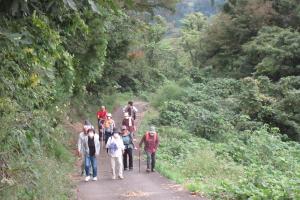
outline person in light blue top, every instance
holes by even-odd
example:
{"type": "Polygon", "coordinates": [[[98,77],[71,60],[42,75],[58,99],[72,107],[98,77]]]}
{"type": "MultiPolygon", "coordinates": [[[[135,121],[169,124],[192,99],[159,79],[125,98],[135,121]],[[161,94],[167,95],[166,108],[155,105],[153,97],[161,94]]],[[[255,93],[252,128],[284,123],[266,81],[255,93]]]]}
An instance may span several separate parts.
{"type": "Polygon", "coordinates": [[[122,128],[121,133],[124,145],[125,146],[125,150],[123,154],[123,162],[124,170],[128,170],[127,163],[127,156],[129,160],[129,170],[133,170],[133,153],[134,145],[132,136],[129,131],[128,131],[126,126],[122,126],[122,128]]]}

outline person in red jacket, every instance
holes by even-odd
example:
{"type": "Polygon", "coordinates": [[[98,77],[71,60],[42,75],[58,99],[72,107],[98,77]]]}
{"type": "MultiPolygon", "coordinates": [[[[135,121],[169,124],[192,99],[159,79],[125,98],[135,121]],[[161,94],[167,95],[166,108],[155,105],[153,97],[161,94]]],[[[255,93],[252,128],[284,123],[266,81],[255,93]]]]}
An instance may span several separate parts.
{"type": "Polygon", "coordinates": [[[101,106],[100,110],[97,112],[98,126],[99,133],[100,139],[101,140],[103,136],[102,130],[103,128],[103,124],[107,117],[107,111],[105,107],[106,106],[101,106]]]}
{"type": "Polygon", "coordinates": [[[147,131],[141,140],[139,144],[140,149],[141,148],[144,142],[144,149],[147,156],[147,172],[150,172],[150,166],[153,173],[155,171],[156,153],[157,149],[159,145],[159,141],[158,134],[155,130],[155,126],[151,126],[149,130],[150,131],[147,131]]]}

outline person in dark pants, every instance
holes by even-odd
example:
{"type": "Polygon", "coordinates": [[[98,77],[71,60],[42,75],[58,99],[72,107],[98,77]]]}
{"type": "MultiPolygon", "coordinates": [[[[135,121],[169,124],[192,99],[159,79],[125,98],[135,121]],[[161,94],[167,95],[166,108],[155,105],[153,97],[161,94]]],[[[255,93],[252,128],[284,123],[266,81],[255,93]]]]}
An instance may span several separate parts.
{"type": "Polygon", "coordinates": [[[144,142],[144,149],[147,156],[147,167],[146,171],[149,172],[150,172],[150,166],[153,173],[155,171],[155,167],[156,157],[155,157],[157,149],[159,145],[159,141],[158,134],[155,130],[155,126],[151,126],[149,130],[150,131],[147,131],[141,140],[139,144],[140,149],[141,148],[144,142]]]}
{"type": "Polygon", "coordinates": [[[113,119],[112,120],[112,116],[110,112],[109,114],[108,112],[106,120],[104,122],[103,127],[104,125],[105,137],[105,144],[106,144],[109,138],[110,137],[111,137],[113,132],[113,128],[115,128],[115,123],[113,119]]]}
{"type": "Polygon", "coordinates": [[[123,162],[124,170],[128,170],[127,160],[130,159],[129,160],[129,170],[133,170],[133,151],[134,145],[132,136],[125,125],[123,125],[122,128],[121,133],[123,141],[125,148],[125,150],[123,154],[123,162]],[[128,159],[127,158],[128,156],[128,159]]]}
{"type": "Polygon", "coordinates": [[[129,115],[126,111],[124,114],[124,119],[122,121],[122,126],[126,126],[128,131],[129,131],[132,136],[133,137],[134,137],[134,133],[136,130],[135,123],[133,119],[129,115]]]}
{"type": "Polygon", "coordinates": [[[104,138],[104,134],[103,125],[105,120],[106,120],[108,112],[107,111],[105,107],[106,106],[101,106],[100,110],[97,112],[98,126],[98,131],[100,139],[101,142],[104,138]]]}

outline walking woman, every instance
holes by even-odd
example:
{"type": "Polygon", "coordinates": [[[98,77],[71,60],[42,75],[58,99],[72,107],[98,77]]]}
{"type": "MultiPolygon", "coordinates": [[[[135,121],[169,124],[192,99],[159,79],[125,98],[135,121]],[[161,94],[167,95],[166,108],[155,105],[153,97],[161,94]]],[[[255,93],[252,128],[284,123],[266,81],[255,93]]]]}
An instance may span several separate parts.
{"type": "Polygon", "coordinates": [[[113,119],[112,118],[112,117],[111,113],[108,113],[107,116],[106,121],[105,119],[103,126],[104,124],[105,138],[105,144],[106,144],[110,136],[112,136],[113,130],[114,127],[115,129],[115,123],[113,119]]]}
{"type": "Polygon", "coordinates": [[[125,112],[124,115],[124,119],[122,121],[122,126],[126,126],[127,128],[127,129],[132,136],[133,138],[134,136],[134,132],[136,131],[135,124],[135,123],[132,117],[129,116],[128,112],[125,112]]]}
{"type": "Polygon", "coordinates": [[[129,131],[128,131],[126,126],[122,126],[121,134],[125,148],[123,156],[123,162],[124,170],[128,170],[128,167],[127,162],[129,158],[129,170],[133,170],[133,153],[134,145],[132,136],[129,131]]]}
{"type": "Polygon", "coordinates": [[[120,138],[119,131],[115,128],[114,127],[113,134],[107,141],[106,147],[111,158],[112,177],[112,179],[116,179],[116,163],[118,166],[118,174],[120,179],[123,179],[123,169],[122,156],[124,152],[124,147],[125,149],[121,136],[120,138]]]}

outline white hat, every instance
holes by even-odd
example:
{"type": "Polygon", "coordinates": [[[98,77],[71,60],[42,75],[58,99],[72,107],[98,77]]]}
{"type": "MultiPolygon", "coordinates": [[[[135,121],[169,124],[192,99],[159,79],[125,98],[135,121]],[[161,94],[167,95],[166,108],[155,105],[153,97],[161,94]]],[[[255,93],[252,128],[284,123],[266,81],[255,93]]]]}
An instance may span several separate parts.
{"type": "Polygon", "coordinates": [[[149,132],[151,133],[155,133],[155,127],[154,126],[150,126],[149,132]]]}
{"type": "Polygon", "coordinates": [[[124,114],[124,117],[128,117],[129,115],[128,111],[127,113],[126,111],[124,114]]]}
{"type": "Polygon", "coordinates": [[[87,131],[88,129],[92,128],[91,125],[84,125],[83,129],[87,131]]]}
{"type": "Polygon", "coordinates": [[[112,115],[113,114],[109,113],[108,112],[107,117],[112,117],[112,115]]]}

